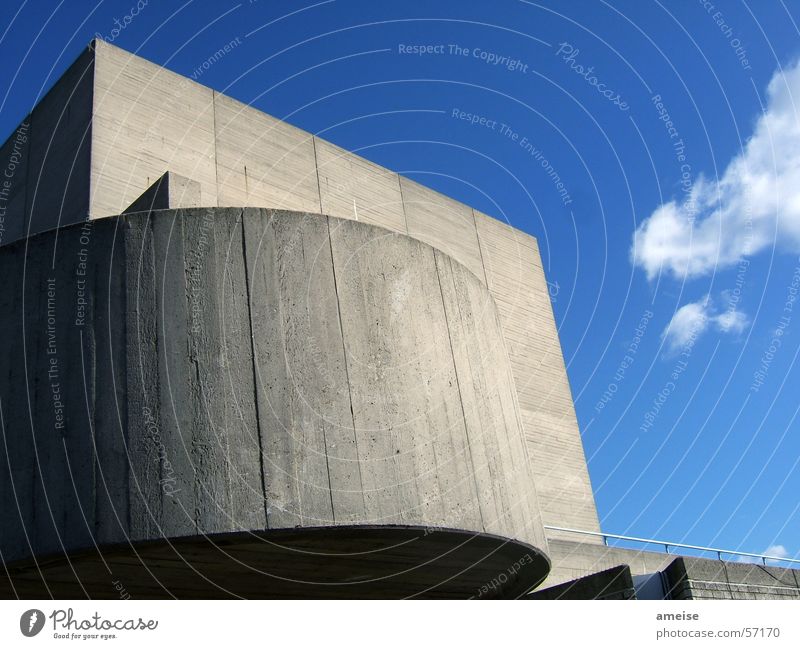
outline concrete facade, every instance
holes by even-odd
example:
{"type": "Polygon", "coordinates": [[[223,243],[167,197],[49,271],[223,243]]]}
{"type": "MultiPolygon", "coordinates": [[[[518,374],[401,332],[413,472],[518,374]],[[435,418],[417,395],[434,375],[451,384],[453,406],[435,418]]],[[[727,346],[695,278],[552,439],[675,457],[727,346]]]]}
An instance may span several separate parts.
{"type": "Polygon", "coordinates": [[[800,599],[800,570],[748,563],[736,563],[689,557],[681,557],[674,560],[665,571],[670,599],[731,600],[755,600],[800,599]]]}
{"type": "MultiPolygon", "coordinates": [[[[7,214],[4,243],[53,227],[122,213],[167,171],[192,180],[199,189],[199,206],[246,206],[309,211],[374,224],[428,243],[462,264],[485,284],[496,304],[516,388],[516,397],[546,524],[599,532],[599,523],[538,246],[533,237],[288,124],[104,42],[94,42],[33,111],[25,170],[15,180],[15,199],[7,214]],[[48,166],[48,159],[69,159],[69,175],[64,165],[48,166]],[[55,132],[54,145],[46,156],[41,147],[55,132]]],[[[3,156],[15,146],[13,134],[2,148],[3,156]]]]}
{"type": "MultiPolygon", "coordinates": [[[[0,557],[12,567],[43,556],[62,570],[64,557],[101,547],[240,532],[379,526],[421,530],[462,530],[522,549],[528,589],[543,579],[549,568],[540,508],[497,309],[487,288],[469,270],[445,254],[411,237],[359,222],[313,214],[251,208],[197,208],[139,213],[73,225],[0,248],[0,267],[7,280],[0,343],[0,396],[3,438],[0,476],[4,524],[0,530],[0,557]]],[[[422,550],[404,559],[417,567],[428,559],[422,550]]]]}
{"type": "Polygon", "coordinates": [[[632,574],[637,576],[652,574],[663,571],[674,560],[675,555],[656,551],[638,550],[605,546],[594,541],[574,540],[574,534],[572,540],[550,538],[548,546],[553,560],[552,569],[543,587],[547,588],[622,565],[628,565],[632,574]]]}
{"type": "MultiPolygon", "coordinates": [[[[694,557],[670,556],[668,562],[627,550],[610,549],[603,560],[620,561],[630,560],[636,567],[623,563],[595,572],[590,571],[570,581],[563,581],[556,576],[555,583],[552,575],[546,584],[524,598],[529,599],[549,600],[556,599],[634,599],[657,600],[800,600],[800,570],[755,563],[746,563],[694,557]]],[[[598,553],[595,545],[590,547],[590,554],[598,553]]]]}

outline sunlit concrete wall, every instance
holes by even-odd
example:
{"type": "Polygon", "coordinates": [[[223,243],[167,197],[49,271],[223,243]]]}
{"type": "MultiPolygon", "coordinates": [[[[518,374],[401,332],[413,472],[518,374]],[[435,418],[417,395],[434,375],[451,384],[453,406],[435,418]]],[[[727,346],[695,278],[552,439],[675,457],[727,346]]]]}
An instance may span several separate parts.
{"type": "Polygon", "coordinates": [[[519,540],[546,553],[548,548],[496,306],[484,284],[451,257],[413,238],[362,223],[314,214],[247,208],[198,208],[126,215],[77,225],[0,248],[0,271],[5,280],[0,303],[0,404],[3,408],[0,453],[0,554],[4,562],[107,544],[222,532],[361,524],[461,529],[519,540]]]}
{"type": "MultiPolygon", "coordinates": [[[[565,367],[536,239],[522,232],[310,134],[100,40],[87,51],[33,112],[31,144],[33,149],[56,129],[62,158],[75,162],[66,180],[64,165],[45,169],[47,196],[38,198],[33,211],[32,232],[62,224],[121,213],[168,170],[198,183],[201,203],[208,206],[250,206],[312,211],[374,224],[428,243],[457,260],[484,282],[495,299],[516,385],[518,402],[546,524],[596,531],[599,525],[565,367]],[[75,127],[63,133],[60,108],[69,95],[74,106],[67,113],[75,127]],[[85,133],[90,145],[79,145],[78,133],[85,133]],[[65,190],[71,199],[61,205],[65,190]]],[[[29,196],[43,155],[30,153],[26,177],[18,176],[14,207],[8,208],[6,243],[24,234],[30,203],[19,195],[29,196]]],[[[7,153],[13,137],[2,148],[7,153]]]]}

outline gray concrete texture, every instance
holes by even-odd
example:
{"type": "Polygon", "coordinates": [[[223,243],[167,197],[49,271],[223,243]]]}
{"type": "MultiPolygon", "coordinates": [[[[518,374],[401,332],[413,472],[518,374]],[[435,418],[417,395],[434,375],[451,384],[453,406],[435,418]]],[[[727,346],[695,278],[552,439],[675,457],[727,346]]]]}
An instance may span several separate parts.
{"type": "MultiPolygon", "coordinates": [[[[553,566],[541,589],[560,588],[566,583],[573,581],[590,585],[593,581],[584,582],[585,577],[624,565],[633,576],[654,576],[662,582],[657,590],[664,590],[660,597],[671,599],[800,599],[800,571],[769,565],[742,563],[697,557],[684,556],[649,550],[612,547],[583,542],[574,540],[550,539],[548,545],[553,566]]],[[[638,598],[650,598],[641,593],[638,598]]]]}
{"type": "Polygon", "coordinates": [[[525,443],[511,366],[506,355],[498,308],[485,285],[453,258],[415,239],[367,224],[313,214],[251,208],[197,208],[124,215],[48,232],[0,249],[0,272],[5,279],[0,336],[0,401],[3,442],[0,446],[0,509],[6,514],[0,532],[3,562],[105,544],[221,532],[356,524],[409,525],[493,533],[547,551],[529,450],[525,443]]]}
{"type": "Polygon", "coordinates": [[[665,571],[669,597],[674,599],[727,600],[757,600],[800,599],[800,570],[749,563],[726,562],[692,557],[681,557],[674,560],[665,571]]]}
{"type": "Polygon", "coordinates": [[[674,560],[675,555],[654,551],[607,547],[594,541],[574,540],[574,534],[571,540],[549,538],[549,546],[552,563],[551,571],[542,587],[546,588],[580,578],[586,575],[610,569],[623,564],[629,565],[632,575],[645,575],[663,571],[674,560]]]}
{"type": "MultiPolygon", "coordinates": [[[[14,198],[5,220],[4,242],[63,224],[120,214],[168,171],[196,182],[200,206],[248,206],[311,211],[382,226],[432,245],[468,268],[487,286],[496,304],[517,391],[516,398],[530,456],[542,459],[532,465],[546,524],[599,532],[599,523],[538,246],[534,238],[421,185],[233,99],[101,41],[93,44],[32,113],[26,152],[14,182],[14,198]]],[[[2,148],[3,161],[14,151],[14,134],[2,148]]]]}

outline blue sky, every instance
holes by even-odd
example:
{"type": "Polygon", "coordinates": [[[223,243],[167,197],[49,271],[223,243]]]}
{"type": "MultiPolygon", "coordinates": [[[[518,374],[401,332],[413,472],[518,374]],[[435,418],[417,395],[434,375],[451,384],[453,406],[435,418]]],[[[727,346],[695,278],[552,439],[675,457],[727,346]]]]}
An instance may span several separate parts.
{"type": "Polygon", "coordinates": [[[43,2],[0,5],[0,134],[5,138],[95,34],[231,95],[513,224],[537,237],[555,297],[553,302],[603,528],[608,532],[750,551],[800,553],[800,369],[800,305],[793,309],[800,282],[800,107],[800,8],[799,3],[686,0],[679,2],[463,2],[155,2],[43,2]],[[226,43],[232,51],[212,64],[203,64],[226,43]],[[455,110],[477,116],[479,124],[453,116],[455,110]]]}

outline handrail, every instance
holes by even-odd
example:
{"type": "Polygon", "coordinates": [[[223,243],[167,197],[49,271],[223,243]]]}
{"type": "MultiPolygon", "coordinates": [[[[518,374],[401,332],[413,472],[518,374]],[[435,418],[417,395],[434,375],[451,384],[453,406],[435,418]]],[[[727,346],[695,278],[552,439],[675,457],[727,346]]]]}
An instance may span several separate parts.
{"type": "Polygon", "coordinates": [[[720,560],[722,560],[722,554],[753,557],[760,558],[764,566],[767,560],[787,562],[800,564],[800,560],[761,554],[692,545],[676,542],[671,542],[598,532],[553,526],[545,525],[543,529],[563,532],[579,534],[602,537],[605,545],[608,546],[608,539],[613,539],[659,545],[663,545],[668,555],[670,547],[691,549],[700,551],[715,552],[720,560]]]}

